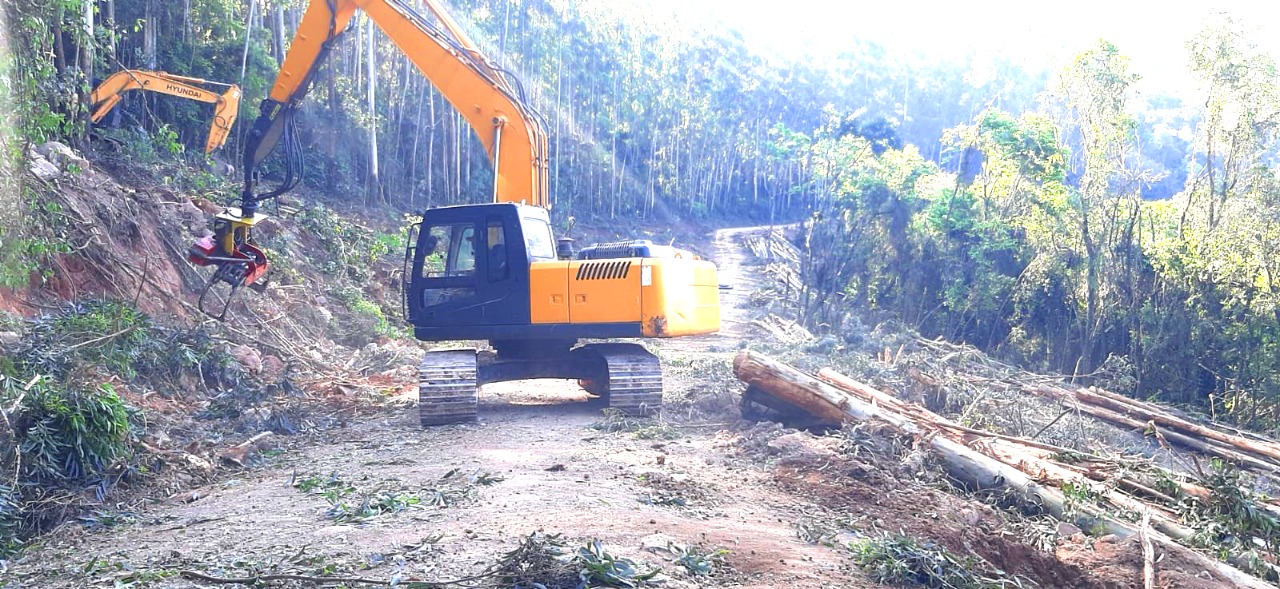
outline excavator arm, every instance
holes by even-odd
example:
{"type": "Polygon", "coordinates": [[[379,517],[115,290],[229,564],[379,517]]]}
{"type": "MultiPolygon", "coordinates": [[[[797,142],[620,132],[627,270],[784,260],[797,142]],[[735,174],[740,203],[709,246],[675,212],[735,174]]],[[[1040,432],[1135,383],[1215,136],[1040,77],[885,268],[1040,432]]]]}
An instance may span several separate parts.
{"type": "Polygon", "coordinates": [[[120,101],[124,92],[135,90],[151,91],[216,105],[204,153],[210,153],[224,144],[238,114],[241,93],[238,86],[221,84],[201,79],[143,70],[123,70],[111,75],[95,88],[90,99],[95,108],[90,119],[95,123],[100,122],[120,101]],[[221,94],[201,88],[199,84],[227,86],[227,90],[221,94]]]}
{"type": "Polygon", "coordinates": [[[240,204],[241,214],[251,218],[260,203],[275,197],[292,188],[301,179],[300,156],[292,119],[334,41],[346,30],[358,9],[364,11],[469,123],[476,132],[494,167],[494,202],[514,202],[549,207],[547,179],[547,143],[544,127],[537,114],[526,106],[518,81],[484,57],[468,36],[434,0],[424,0],[437,25],[400,0],[311,0],[276,80],[248,135],[244,158],[245,183],[240,204]],[[271,191],[257,192],[257,168],[283,139],[287,173],[281,185],[271,191]]]}
{"type": "Polygon", "coordinates": [[[295,114],[335,41],[348,29],[357,10],[363,11],[456,109],[477,134],[494,168],[493,201],[549,208],[547,139],[541,119],[527,104],[517,79],[483,56],[476,45],[435,0],[423,0],[434,22],[400,0],[310,0],[294,39],[269,94],[261,103],[259,115],[247,133],[243,157],[244,183],[238,207],[229,208],[215,218],[213,236],[195,243],[188,257],[196,265],[216,267],[216,271],[200,295],[200,309],[212,287],[221,281],[231,287],[218,314],[208,313],[222,320],[236,291],[242,286],[265,287],[258,280],[265,274],[268,262],[264,253],[254,245],[250,231],[265,216],[257,212],[261,203],[276,198],[296,186],[302,178],[302,150],[295,123],[295,114]],[[279,146],[283,149],[286,170],[280,184],[268,190],[259,190],[258,166],[279,146]]]}

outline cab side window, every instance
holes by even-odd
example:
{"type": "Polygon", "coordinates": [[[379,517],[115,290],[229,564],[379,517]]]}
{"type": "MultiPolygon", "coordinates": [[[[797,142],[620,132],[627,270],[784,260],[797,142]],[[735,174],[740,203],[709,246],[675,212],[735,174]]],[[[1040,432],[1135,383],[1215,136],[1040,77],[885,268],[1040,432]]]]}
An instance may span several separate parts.
{"type": "Polygon", "coordinates": [[[475,226],[469,223],[430,226],[422,242],[424,260],[422,268],[422,278],[432,278],[466,276],[474,272],[476,259],[475,226]]]}
{"type": "Polygon", "coordinates": [[[491,282],[502,280],[509,276],[509,261],[510,253],[507,246],[504,225],[500,219],[491,219],[487,222],[488,266],[488,277],[491,282]]]}

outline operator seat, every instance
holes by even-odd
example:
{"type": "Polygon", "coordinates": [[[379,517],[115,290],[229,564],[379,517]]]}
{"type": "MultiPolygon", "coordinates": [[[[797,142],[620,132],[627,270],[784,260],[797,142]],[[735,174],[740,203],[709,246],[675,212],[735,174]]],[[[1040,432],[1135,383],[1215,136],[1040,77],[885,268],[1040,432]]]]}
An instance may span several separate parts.
{"type": "Polygon", "coordinates": [[[490,280],[498,280],[507,277],[507,254],[505,244],[499,243],[492,246],[489,251],[489,274],[490,280]]]}

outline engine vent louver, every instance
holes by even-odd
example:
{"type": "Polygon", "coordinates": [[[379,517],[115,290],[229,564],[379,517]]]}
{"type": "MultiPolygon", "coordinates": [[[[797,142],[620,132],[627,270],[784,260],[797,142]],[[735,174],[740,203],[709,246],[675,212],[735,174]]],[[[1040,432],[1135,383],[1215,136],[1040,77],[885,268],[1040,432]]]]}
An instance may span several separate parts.
{"type": "Polygon", "coordinates": [[[598,262],[585,263],[578,267],[575,280],[600,280],[625,279],[628,275],[632,263],[629,259],[620,261],[598,262]]]}

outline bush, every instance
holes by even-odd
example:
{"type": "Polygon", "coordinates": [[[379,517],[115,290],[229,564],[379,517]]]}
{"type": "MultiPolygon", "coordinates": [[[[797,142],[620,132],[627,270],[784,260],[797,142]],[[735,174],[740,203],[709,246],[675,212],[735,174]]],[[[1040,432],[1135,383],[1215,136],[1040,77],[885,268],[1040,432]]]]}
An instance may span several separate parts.
{"type": "Polygon", "coordinates": [[[64,501],[43,501],[58,491],[77,493],[87,488],[95,488],[98,500],[102,499],[110,488],[131,472],[130,464],[136,439],[135,417],[137,412],[125,404],[108,383],[86,389],[66,388],[47,378],[36,378],[29,381],[6,376],[0,382],[0,403],[14,410],[7,416],[10,429],[0,443],[0,466],[6,472],[17,472],[15,486],[0,486],[0,556],[16,550],[24,538],[60,521],[61,517],[52,513],[65,508],[64,501]]]}
{"type": "Polygon", "coordinates": [[[82,380],[90,376],[81,373],[105,370],[129,380],[139,378],[168,379],[186,370],[218,367],[225,362],[208,336],[202,330],[182,330],[158,326],[149,316],[126,303],[104,299],[71,303],[55,314],[48,314],[29,320],[24,335],[24,348],[18,352],[19,362],[26,371],[51,376],[56,379],[82,380]]]}
{"type": "Polygon", "coordinates": [[[7,431],[0,432],[0,472],[17,473],[10,486],[0,486],[0,557],[20,547],[22,540],[75,514],[82,491],[93,488],[100,501],[113,486],[137,471],[133,446],[141,433],[142,414],[126,404],[109,382],[121,380],[172,383],[184,372],[219,376],[227,358],[202,331],[163,327],[128,303],[109,300],[91,300],[68,305],[58,311],[25,320],[21,344],[0,354],[0,409],[5,410],[7,431]]]}
{"type": "Polygon", "coordinates": [[[907,584],[942,589],[997,589],[1011,585],[1019,586],[1015,579],[1010,579],[1001,571],[985,572],[989,567],[983,562],[955,556],[944,548],[931,542],[919,542],[906,536],[885,534],[879,537],[858,540],[849,545],[854,561],[875,581],[883,583],[907,584]]]}
{"type": "Polygon", "coordinates": [[[132,440],[130,424],[131,410],[107,383],[88,391],[65,390],[40,383],[29,389],[13,419],[13,436],[23,458],[20,475],[24,482],[50,486],[79,486],[87,484],[100,484],[111,468],[132,455],[132,440]]]}

